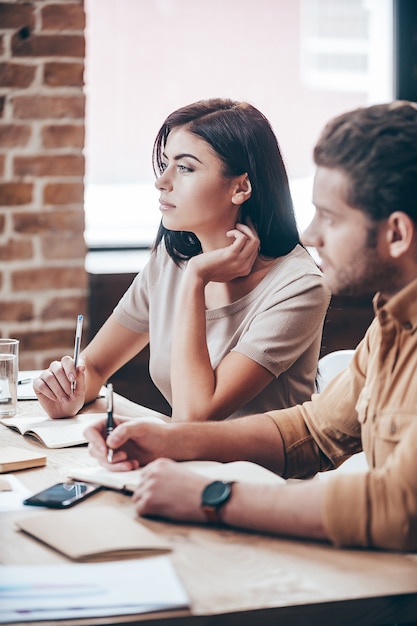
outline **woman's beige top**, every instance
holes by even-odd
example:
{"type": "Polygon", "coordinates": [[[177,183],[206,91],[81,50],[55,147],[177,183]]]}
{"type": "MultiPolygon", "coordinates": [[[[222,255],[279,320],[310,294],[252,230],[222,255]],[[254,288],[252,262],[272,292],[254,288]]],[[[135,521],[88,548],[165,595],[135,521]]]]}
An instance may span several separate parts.
{"type": "MultiPolygon", "coordinates": [[[[293,405],[309,398],[314,390],[314,386],[321,340],[323,323],[330,297],[323,284],[321,272],[305,249],[298,245],[289,254],[276,260],[263,280],[250,292],[238,300],[228,305],[206,311],[207,343],[213,369],[231,351],[237,351],[260,364],[274,375],[274,380],[255,398],[230,417],[245,415],[293,405]]],[[[118,322],[135,332],[147,332],[150,337],[150,373],[153,381],[171,405],[170,361],[174,310],[184,267],[177,267],[161,244],[144,269],[136,278],[115,309],[114,314],[118,322]]]]}

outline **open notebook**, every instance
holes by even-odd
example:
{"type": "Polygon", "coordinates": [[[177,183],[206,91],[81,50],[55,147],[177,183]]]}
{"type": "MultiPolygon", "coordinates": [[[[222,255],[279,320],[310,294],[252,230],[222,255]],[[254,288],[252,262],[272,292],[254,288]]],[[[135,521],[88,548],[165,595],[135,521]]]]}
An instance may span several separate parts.
{"type": "Polygon", "coordinates": [[[0,419],[0,423],[20,433],[21,435],[33,438],[48,448],[62,448],[75,446],[88,443],[83,434],[88,425],[97,421],[105,415],[103,414],[81,414],[73,418],[52,419],[45,416],[29,417],[29,418],[17,416],[18,417],[0,419]]]}
{"type": "MultiPolygon", "coordinates": [[[[30,418],[18,416],[11,418],[4,418],[0,419],[0,423],[20,433],[21,435],[33,438],[48,448],[63,448],[76,446],[88,443],[83,433],[87,426],[98,421],[106,415],[99,413],[82,413],[72,418],[68,418],[52,419],[46,416],[28,417],[30,418]]],[[[144,415],[136,418],[145,421],[155,421],[160,423],[162,420],[156,416],[150,415],[146,415],[146,410],[144,410],[144,415]]]]}
{"type": "MultiPolygon", "coordinates": [[[[214,480],[226,480],[259,483],[285,484],[285,480],[279,476],[259,465],[246,461],[238,461],[227,463],[222,463],[214,461],[183,461],[182,464],[189,469],[206,476],[214,480]]],[[[140,481],[142,469],[125,472],[113,472],[98,466],[97,467],[75,468],[68,472],[68,478],[96,484],[109,488],[122,491],[133,492],[140,481]]]]}

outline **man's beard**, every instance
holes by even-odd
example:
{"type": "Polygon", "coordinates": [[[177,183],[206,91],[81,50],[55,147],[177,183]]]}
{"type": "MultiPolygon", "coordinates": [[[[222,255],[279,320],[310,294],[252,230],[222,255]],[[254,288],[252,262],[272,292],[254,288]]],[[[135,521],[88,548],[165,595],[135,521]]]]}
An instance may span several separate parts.
{"type": "Polygon", "coordinates": [[[376,226],[368,229],[365,244],[360,253],[355,257],[354,261],[350,266],[336,272],[335,277],[335,285],[331,287],[333,295],[359,296],[373,294],[378,291],[390,292],[398,290],[401,276],[400,269],[392,263],[383,260],[377,252],[378,230],[376,226]]]}

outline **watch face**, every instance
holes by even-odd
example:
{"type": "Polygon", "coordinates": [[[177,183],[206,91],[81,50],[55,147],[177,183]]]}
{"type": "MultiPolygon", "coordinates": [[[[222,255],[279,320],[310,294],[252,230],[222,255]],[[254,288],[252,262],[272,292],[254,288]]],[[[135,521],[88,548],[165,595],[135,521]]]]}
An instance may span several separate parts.
{"type": "Polygon", "coordinates": [[[227,482],[219,481],[214,481],[207,486],[204,490],[202,496],[202,501],[203,505],[216,507],[222,504],[230,497],[231,491],[231,483],[227,482]]]}

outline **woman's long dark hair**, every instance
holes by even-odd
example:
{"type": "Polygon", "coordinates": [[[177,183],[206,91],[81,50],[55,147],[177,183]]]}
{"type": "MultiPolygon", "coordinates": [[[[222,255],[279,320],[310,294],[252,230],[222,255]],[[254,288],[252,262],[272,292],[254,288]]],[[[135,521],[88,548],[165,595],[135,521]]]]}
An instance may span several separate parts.
{"type": "MultiPolygon", "coordinates": [[[[250,104],[226,99],[210,99],[199,101],[179,109],[168,116],[158,133],[153,148],[153,164],[155,175],[160,176],[163,171],[163,153],[169,133],[175,128],[182,127],[206,141],[216,153],[223,163],[225,176],[234,177],[247,173],[251,183],[252,190],[251,197],[242,204],[239,220],[244,223],[250,218],[258,234],[260,241],[260,254],[265,257],[276,258],[290,252],[299,241],[299,237],[296,224],[286,171],[276,137],[268,121],[263,114],[250,104]]],[[[187,260],[201,252],[201,244],[194,233],[183,231],[174,231],[166,229],[161,222],[153,249],[155,250],[163,239],[167,250],[176,263],[187,260]]]]}

